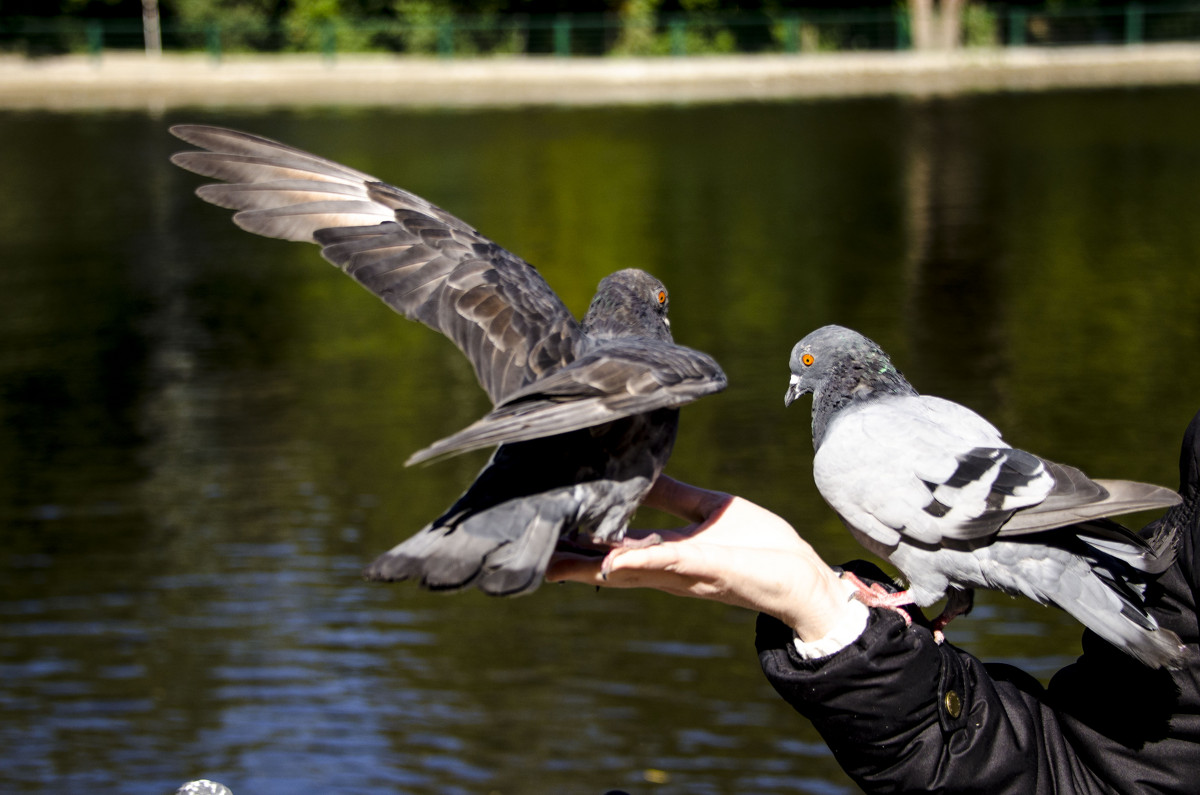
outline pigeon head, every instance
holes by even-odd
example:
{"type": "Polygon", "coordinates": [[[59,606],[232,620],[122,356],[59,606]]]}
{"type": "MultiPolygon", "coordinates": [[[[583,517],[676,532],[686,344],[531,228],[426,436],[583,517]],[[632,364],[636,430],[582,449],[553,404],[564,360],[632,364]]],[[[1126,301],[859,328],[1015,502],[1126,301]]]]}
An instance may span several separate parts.
{"type": "Polygon", "coordinates": [[[667,341],[672,341],[667,315],[669,300],[666,288],[658,279],[639,269],[625,269],[608,275],[600,283],[582,323],[584,331],[594,339],[635,336],[667,341]]]}
{"type": "Polygon", "coordinates": [[[881,348],[871,340],[854,330],[831,324],[813,331],[793,347],[789,362],[791,376],[785,398],[785,406],[789,406],[803,394],[813,393],[813,431],[814,445],[818,445],[829,420],[836,412],[850,403],[890,395],[916,395],[915,391],[881,348]]]}

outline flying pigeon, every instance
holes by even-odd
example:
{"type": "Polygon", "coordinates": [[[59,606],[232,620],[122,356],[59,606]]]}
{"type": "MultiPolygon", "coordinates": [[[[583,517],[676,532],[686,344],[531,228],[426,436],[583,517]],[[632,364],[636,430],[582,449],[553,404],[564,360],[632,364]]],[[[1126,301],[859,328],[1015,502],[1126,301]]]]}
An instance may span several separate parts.
{"type": "Polygon", "coordinates": [[[323,255],[398,312],[447,335],[467,356],[495,408],[477,422],[409,457],[410,464],[487,447],[499,446],[471,486],[444,514],[369,565],[363,574],[370,580],[417,580],[428,589],[452,591],[474,586],[491,595],[516,595],[536,590],[559,539],[599,550],[623,543],[629,519],[665,465],[675,440],[679,406],[725,388],[726,376],[710,356],[673,343],[668,320],[668,293],[661,282],[639,269],[620,270],[604,278],[580,324],[534,268],[445,211],[412,194],[363,173],[269,139],[217,127],[180,124],[170,132],[202,150],[176,153],[173,164],[229,184],[204,184],[196,191],[203,200],[236,211],[234,223],[255,234],[320,244],[323,255]]]}
{"type": "Polygon", "coordinates": [[[1102,637],[1150,667],[1179,667],[1184,653],[1179,637],[1158,625],[1142,606],[1145,584],[1173,563],[1177,540],[1174,526],[1146,540],[1105,517],[1178,504],[1181,498],[1169,489],[1130,481],[1090,479],[1080,471],[1007,446],[996,428],[971,410],[947,400],[918,394],[877,344],[852,329],[826,325],[805,337],[791,350],[786,406],[805,393],[813,393],[814,480],[819,491],[863,546],[896,566],[909,581],[908,590],[895,595],[857,583],[860,598],[869,604],[895,608],[910,602],[924,608],[948,595],[945,611],[933,622],[938,639],[949,620],[970,610],[974,588],[987,588],[1061,607],[1102,637]]]}

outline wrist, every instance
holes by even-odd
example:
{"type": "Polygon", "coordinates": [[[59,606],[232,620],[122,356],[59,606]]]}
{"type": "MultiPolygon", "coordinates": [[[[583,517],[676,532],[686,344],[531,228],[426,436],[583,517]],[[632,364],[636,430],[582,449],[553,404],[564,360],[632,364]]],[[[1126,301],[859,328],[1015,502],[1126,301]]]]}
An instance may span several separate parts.
{"type": "Polygon", "coordinates": [[[794,609],[790,616],[779,616],[794,632],[798,640],[808,644],[832,637],[840,637],[848,632],[853,634],[846,639],[846,643],[854,640],[865,626],[868,610],[855,596],[857,590],[829,567],[822,565],[817,574],[809,582],[807,593],[799,594],[793,603],[794,609]]]}
{"type": "Polygon", "coordinates": [[[822,637],[807,641],[796,635],[793,640],[793,645],[797,654],[803,659],[814,660],[832,656],[856,641],[865,632],[870,616],[870,609],[856,598],[849,602],[846,610],[835,625],[822,637]]]}

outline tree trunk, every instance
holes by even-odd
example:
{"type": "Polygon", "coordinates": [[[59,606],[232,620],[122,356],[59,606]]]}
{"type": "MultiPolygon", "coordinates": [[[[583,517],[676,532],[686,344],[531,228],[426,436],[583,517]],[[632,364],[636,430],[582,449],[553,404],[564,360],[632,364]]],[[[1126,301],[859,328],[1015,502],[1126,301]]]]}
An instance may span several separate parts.
{"type": "Polygon", "coordinates": [[[957,49],[961,44],[962,16],[965,0],[908,0],[910,16],[913,48],[918,51],[943,50],[957,49]]]}
{"type": "Polygon", "coordinates": [[[162,48],[161,32],[158,0],[142,0],[145,49],[148,57],[155,58],[161,56],[162,48]]]}
{"type": "Polygon", "coordinates": [[[925,51],[933,48],[933,0],[909,0],[912,42],[914,51],[925,51]]]}
{"type": "Polygon", "coordinates": [[[940,43],[941,49],[948,50],[958,49],[962,42],[962,24],[963,8],[965,4],[964,0],[940,0],[940,43]]]}

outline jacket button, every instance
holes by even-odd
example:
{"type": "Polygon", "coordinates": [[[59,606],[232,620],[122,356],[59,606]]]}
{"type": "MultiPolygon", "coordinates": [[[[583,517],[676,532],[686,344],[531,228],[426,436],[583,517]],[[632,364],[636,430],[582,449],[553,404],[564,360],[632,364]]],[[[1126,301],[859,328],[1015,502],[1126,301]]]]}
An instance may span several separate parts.
{"type": "Polygon", "coordinates": [[[959,697],[955,690],[948,690],[943,699],[943,705],[947,714],[953,719],[957,719],[961,713],[962,705],[959,697]]]}

